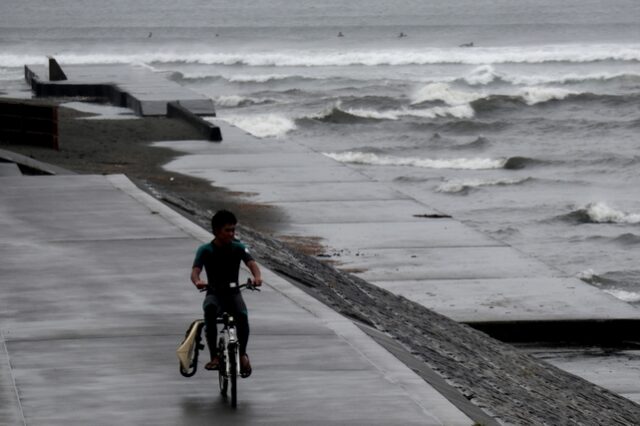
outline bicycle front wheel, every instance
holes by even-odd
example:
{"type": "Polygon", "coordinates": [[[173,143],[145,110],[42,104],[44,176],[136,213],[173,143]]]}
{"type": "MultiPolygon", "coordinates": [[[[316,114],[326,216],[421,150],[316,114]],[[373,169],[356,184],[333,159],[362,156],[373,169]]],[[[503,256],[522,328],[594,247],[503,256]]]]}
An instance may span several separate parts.
{"type": "Polygon", "coordinates": [[[231,397],[231,406],[235,408],[237,405],[237,381],[238,369],[239,357],[237,345],[230,345],[228,353],[229,353],[229,381],[231,397]]]}
{"type": "MultiPolygon", "coordinates": [[[[219,364],[218,373],[220,393],[226,398],[228,387],[228,379],[226,373],[226,363],[225,354],[223,350],[219,350],[218,353],[219,364]]],[[[224,340],[221,338],[218,345],[218,348],[224,348],[224,340]]]]}

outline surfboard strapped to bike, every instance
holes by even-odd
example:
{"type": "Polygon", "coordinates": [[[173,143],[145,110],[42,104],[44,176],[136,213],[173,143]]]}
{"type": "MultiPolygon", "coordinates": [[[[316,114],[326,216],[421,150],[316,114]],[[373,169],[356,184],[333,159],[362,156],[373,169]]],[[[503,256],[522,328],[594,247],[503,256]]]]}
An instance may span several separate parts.
{"type": "Polygon", "coordinates": [[[191,377],[196,374],[198,361],[199,351],[204,349],[204,346],[201,335],[204,327],[204,320],[194,320],[187,330],[184,339],[177,349],[176,352],[179,362],[179,370],[182,376],[187,377],[191,377]]]}

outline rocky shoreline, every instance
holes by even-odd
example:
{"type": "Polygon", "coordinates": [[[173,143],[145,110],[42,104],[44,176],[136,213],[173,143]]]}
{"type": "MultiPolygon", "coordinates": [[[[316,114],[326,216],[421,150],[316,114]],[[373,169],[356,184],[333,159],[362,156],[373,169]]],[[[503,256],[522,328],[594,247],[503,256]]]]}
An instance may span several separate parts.
{"type": "Polygon", "coordinates": [[[265,224],[278,222],[271,219],[279,216],[276,209],[246,202],[242,197],[199,180],[165,172],[161,166],[176,155],[169,150],[149,147],[149,141],[199,139],[199,134],[182,122],[166,118],[149,118],[133,120],[77,120],[84,115],[76,111],[60,108],[60,151],[3,144],[0,147],[81,173],[124,173],[171,206],[208,229],[209,213],[223,206],[237,211],[242,224],[240,237],[249,244],[265,266],[285,277],[330,307],[372,330],[372,335],[387,336],[405,356],[413,359],[412,365],[422,365],[434,372],[463,398],[483,410],[486,416],[469,414],[476,422],[483,424],[498,423],[523,425],[606,424],[635,425],[640,417],[640,405],[525,354],[476,330],[453,321],[404,298],[374,286],[354,276],[336,269],[305,252],[313,254],[317,248],[312,240],[292,246],[271,237],[276,231],[265,224]]]}

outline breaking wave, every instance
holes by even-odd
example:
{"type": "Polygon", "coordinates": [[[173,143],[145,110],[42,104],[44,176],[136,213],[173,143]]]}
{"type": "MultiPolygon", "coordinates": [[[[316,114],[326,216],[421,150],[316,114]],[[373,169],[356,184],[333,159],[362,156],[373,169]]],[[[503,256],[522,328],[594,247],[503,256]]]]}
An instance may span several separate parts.
{"type": "MultiPolygon", "coordinates": [[[[426,103],[441,102],[446,104],[448,108],[467,108],[472,112],[489,112],[494,110],[518,107],[525,105],[531,106],[557,100],[564,100],[568,98],[587,94],[562,88],[537,86],[524,87],[509,91],[509,93],[502,94],[497,91],[492,93],[487,90],[481,91],[470,91],[455,89],[448,83],[431,83],[418,90],[413,94],[411,104],[414,106],[426,103]]],[[[458,118],[465,118],[474,117],[472,115],[458,116],[458,118]]]]}
{"type": "Polygon", "coordinates": [[[448,83],[431,83],[418,90],[412,97],[412,104],[417,105],[426,102],[441,101],[451,106],[464,105],[468,104],[476,100],[484,98],[488,95],[484,93],[467,92],[453,89],[448,83]]]}
{"type": "Polygon", "coordinates": [[[560,217],[560,219],[570,221],[575,223],[584,224],[590,223],[597,224],[607,223],[612,224],[640,224],[640,213],[630,213],[617,210],[602,202],[594,202],[560,217]]]}
{"type": "Polygon", "coordinates": [[[510,170],[517,170],[526,168],[532,166],[536,166],[545,164],[547,162],[540,160],[527,157],[515,156],[507,158],[504,162],[503,168],[510,170]]]}
{"type": "Polygon", "coordinates": [[[623,301],[630,303],[640,303],[640,291],[637,290],[640,277],[640,270],[628,270],[608,272],[600,275],[589,269],[577,274],[577,278],[600,288],[605,292],[623,301]]]}
{"type": "Polygon", "coordinates": [[[404,107],[397,109],[381,110],[362,108],[344,108],[339,104],[322,113],[309,117],[319,121],[333,123],[341,123],[345,124],[362,122],[368,120],[389,120],[394,121],[399,120],[403,117],[413,117],[433,119],[440,117],[467,118],[472,118],[474,115],[473,109],[468,105],[450,106],[438,106],[429,108],[419,109],[404,107]]]}
{"type": "Polygon", "coordinates": [[[560,88],[532,87],[520,88],[515,94],[511,95],[492,94],[482,98],[478,98],[470,103],[476,113],[487,112],[491,112],[501,110],[518,108],[524,105],[532,106],[554,101],[589,102],[602,102],[613,106],[637,101],[637,96],[633,94],[620,96],[614,95],[602,95],[590,93],[583,93],[560,88]]]}
{"type": "Polygon", "coordinates": [[[528,87],[520,90],[518,94],[528,105],[533,105],[546,102],[553,100],[562,100],[572,95],[578,95],[580,93],[561,88],[539,87],[528,87]]]}
{"type": "Polygon", "coordinates": [[[448,181],[443,183],[436,188],[436,192],[458,194],[465,194],[475,189],[483,187],[518,185],[529,181],[532,179],[528,177],[527,178],[515,179],[501,179],[485,180],[479,179],[456,181],[448,181]]]}
{"type": "Polygon", "coordinates": [[[603,291],[621,300],[630,303],[636,303],[640,302],[640,292],[629,291],[625,290],[617,289],[606,289],[603,291]]]}
{"type": "Polygon", "coordinates": [[[636,82],[640,80],[640,73],[622,72],[613,72],[601,71],[582,74],[573,72],[561,74],[535,74],[537,75],[512,73],[504,71],[497,71],[493,65],[486,64],[475,68],[463,77],[448,80],[445,82],[454,83],[461,83],[473,86],[485,86],[494,83],[504,83],[516,86],[534,86],[549,85],[553,84],[558,85],[575,84],[591,82],[606,82],[615,81],[626,82],[624,81],[636,82]]]}
{"type": "MultiPolygon", "coordinates": [[[[321,49],[313,51],[303,50],[240,52],[199,51],[183,49],[177,46],[170,49],[129,53],[91,53],[61,52],[56,54],[56,58],[62,63],[71,64],[81,64],[146,63],[191,63],[215,65],[284,66],[301,66],[306,67],[363,65],[367,66],[396,65],[461,64],[479,65],[507,63],[529,63],[562,62],[579,63],[601,61],[640,61],[640,46],[636,44],[608,44],[568,45],[543,45],[529,48],[517,47],[477,47],[473,49],[451,48],[361,49],[321,49]]],[[[26,64],[46,64],[46,57],[42,55],[17,53],[12,52],[0,54],[0,66],[11,67],[20,67],[26,64]]]]}
{"type": "Polygon", "coordinates": [[[275,100],[267,98],[256,98],[246,97],[238,95],[228,95],[224,96],[220,96],[214,99],[215,105],[223,107],[242,107],[254,105],[270,104],[276,102],[275,100]]]}
{"type": "Polygon", "coordinates": [[[289,132],[296,129],[296,123],[290,118],[282,115],[274,114],[259,114],[255,115],[228,115],[217,117],[237,127],[258,138],[266,138],[279,137],[283,136],[289,132]]]}
{"type": "Polygon", "coordinates": [[[401,157],[354,151],[346,151],[348,152],[336,153],[329,152],[323,154],[337,161],[346,163],[372,165],[391,166],[406,166],[424,168],[445,169],[466,169],[471,170],[494,169],[503,168],[506,161],[505,159],[474,158],[434,159],[410,157],[401,157]]]}

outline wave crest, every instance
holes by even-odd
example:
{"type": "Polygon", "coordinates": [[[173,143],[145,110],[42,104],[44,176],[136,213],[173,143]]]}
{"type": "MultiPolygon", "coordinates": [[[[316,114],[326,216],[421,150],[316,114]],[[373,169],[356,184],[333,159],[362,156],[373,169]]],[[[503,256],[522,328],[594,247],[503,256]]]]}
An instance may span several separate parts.
{"type": "Polygon", "coordinates": [[[578,278],[588,283],[603,289],[603,291],[619,299],[629,303],[640,303],[640,293],[637,289],[637,284],[640,274],[640,270],[632,270],[612,271],[600,275],[596,273],[591,269],[576,274],[578,278]]]}
{"type": "Polygon", "coordinates": [[[486,180],[478,179],[458,181],[447,181],[437,187],[435,192],[458,194],[465,194],[471,191],[482,187],[501,186],[517,185],[525,183],[531,180],[528,176],[527,178],[515,179],[500,179],[486,180]]]}
{"type": "Polygon", "coordinates": [[[591,223],[596,224],[608,223],[615,224],[640,224],[640,214],[636,213],[629,213],[618,210],[615,209],[602,202],[596,202],[594,203],[590,203],[584,207],[578,209],[560,217],[560,219],[567,220],[581,224],[591,223]]]}
{"type": "MultiPolygon", "coordinates": [[[[72,64],[98,64],[121,63],[197,63],[209,65],[290,66],[339,66],[362,65],[368,66],[391,65],[422,65],[454,63],[476,65],[508,63],[527,63],[568,62],[579,63],[601,61],[640,61],[640,51],[639,44],[624,44],[558,45],[543,45],[527,48],[512,46],[505,47],[447,48],[364,49],[353,49],[346,52],[342,49],[326,49],[314,51],[301,50],[250,52],[225,52],[188,50],[181,46],[175,46],[170,50],[144,51],[129,53],[104,53],[60,52],[55,56],[61,63],[72,64]]],[[[0,53],[0,66],[20,67],[26,64],[46,64],[45,56],[24,54],[19,52],[0,53]]]]}
{"type": "Polygon", "coordinates": [[[561,88],[541,87],[528,87],[522,89],[518,95],[529,105],[533,105],[546,102],[553,100],[562,100],[572,95],[578,95],[580,93],[561,88]]]}
{"type": "Polygon", "coordinates": [[[467,118],[472,118],[474,115],[473,109],[468,105],[450,106],[440,106],[422,109],[417,109],[404,107],[397,109],[381,110],[362,108],[346,108],[342,107],[341,103],[339,103],[326,111],[310,117],[309,118],[324,122],[345,124],[362,122],[369,120],[373,120],[377,121],[384,120],[396,121],[404,117],[412,117],[433,119],[440,117],[467,118]]]}
{"type": "Polygon", "coordinates": [[[523,169],[527,167],[539,165],[543,164],[544,162],[540,160],[527,157],[516,156],[507,158],[505,161],[503,167],[509,170],[518,170],[523,169]]]}
{"type": "Polygon", "coordinates": [[[404,166],[424,168],[445,169],[465,169],[469,170],[498,169],[503,167],[505,160],[501,159],[479,158],[430,159],[426,158],[406,157],[401,157],[354,151],[346,151],[348,152],[336,153],[327,152],[323,154],[337,161],[345,163],[370,165],[393,166],[404,166]]]}
{"type": "Polygon", "coordinates": [[[453,89],[448,83],[431,83],[418,90],[412,97],[412,104],[416,105],[427,102],[440,101],[452,106],[465,105],[479,99],[485,98],[487,94],[462,91],[453,89]]]}
{"type": "Polygon", "coordinates": [[[220,116],[219,118],[237,127],[258,138],[266,138],[279,137],[283,136],[289,132],[296,129],[295,121],[285,116],[276,114],[260,114],[256,115],[236,115],[220,116]]]}
{"type": "Polygon", "coordinates": [[[270,104],[275,102],[275,100],[266,98],[256,98],[246,97],[238,95],[225,95],[217,97],[214,101],[216,105],[224,107],[244,107],[254,105],[270,104]]]}

